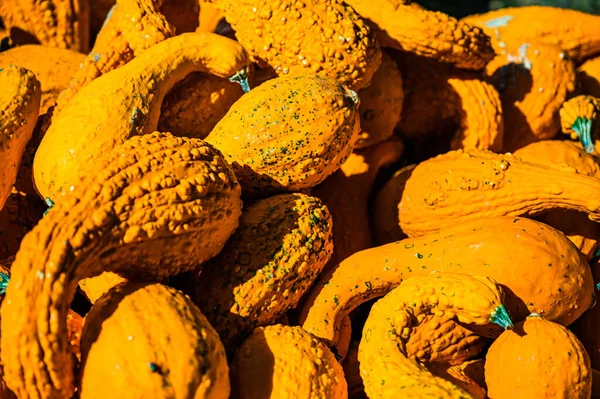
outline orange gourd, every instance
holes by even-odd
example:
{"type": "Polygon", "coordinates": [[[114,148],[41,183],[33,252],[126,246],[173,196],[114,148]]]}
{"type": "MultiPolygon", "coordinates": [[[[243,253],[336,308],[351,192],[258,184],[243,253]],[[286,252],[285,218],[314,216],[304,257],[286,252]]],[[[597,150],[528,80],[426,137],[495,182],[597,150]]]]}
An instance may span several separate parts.
{"type": "Polygon", "coordinates": [[[592,96],[582,95],[573,98],[565,102],[560,110],[560,114],[563,133],[570,135],[571,139],[579,140],[587,153],[594,153],[600,126],[600,99],[592,96]]]}
{"type": "Polygon", "coordinates": [[[572,332],[560,325],[544,319],[535,313],[516,325],[514,329],[504,332],[491,346],[486,356],[485,377],[490,399],[525,397],[533,399],[542,398],[559,398],[586,399],[591,397],[592,381],[592,372],[589,356],[581,343],[572,332]]]}

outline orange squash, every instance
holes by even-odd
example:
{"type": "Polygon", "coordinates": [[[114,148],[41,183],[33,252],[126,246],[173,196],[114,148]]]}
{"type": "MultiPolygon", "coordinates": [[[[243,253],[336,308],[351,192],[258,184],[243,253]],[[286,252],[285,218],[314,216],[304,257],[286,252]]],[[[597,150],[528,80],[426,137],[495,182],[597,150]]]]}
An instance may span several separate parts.
{"type": "MultiPolygon", "coordinates": [[[[584,175],[600,178],[600,160],[594,156],[586,153],[580,144],[568,141],[549,140],[532,143],[516,151],[514,155],[522,160],[584,175]]],[[[589,260],[593,258],[595,253],[600,247],[600,223],[589,220],[587,213],[565,210],[553,210],[540,215],[535,218],[563,232],[589,260]]]]}
{"type": "Polygon", "coordinates": [[[113,289],[93,306],[86,318],[82,342],[82,364],[80,398],[147,398],[154,397],[228,399],[230,390],[228,367],[224,348],[216,332],[189,298],[175,289],[159,284],[137,284],[131,283],[113,289]],[[152,312],[142,304],[153,303],[152,312]]]}
{"type": "Polygon", "coordinates": [[[175,138],[168,133],[156,133],[134,137],[94,162],[95,173],[88,173],[75,184],[77,188],[65,195],[23,240],[11,268],[11,281],[1,311],[1,356],[5,382],[19,397],[34,397],[71,398],[74,388],[71,355],[67,338],[66,320],[68,305],[74,296],[79,279],[98,275],[104,271],[116,272],[123,276],[156,280],[194,269],[202,262],[218,253],[237,226],[241,211],[240,188],[230,167],[216,149],[198,139],[175,138]],[[41,361],[38,354],[43,351],[45,355],[41,361]],[[23,312],[28,307],[36,312],[23,312]]]}
{"type": "Polygon", "coordinates": [[[406,184],[398,207],[400,227],[410,238],[430,233],[471,220],[500,216],[533,216],[553,209],[562,209],[585,212],[591,220],[600,221],[600,180],[594,177],[580,175],[550,167],[525,162],[510,154],[497,154],[486,151],[458,151],[446,153],[423,162],[416,166],[406,184]]]}
{"type": "MultiPolygon", "coordinates": [[[[351,311],[364,302],[384,295],[410,277],[417,275],[428,275],[435,271],[482,275],[492,278],[507,288],[505,303],[512,317],[518,321],[533,312],[542,314],[548,319],[568,326],[594,304],[594,282],[586,259],[562,233],[549,226],[532,220],[520,218],[500,217],[464,222],[423,237],[411,238],[358,252],[340,263],[337,267],[321,277],[310,292],[303,309],[300,321],[306,330],[320,337],[334,347],[338,341],[340,323],[351,311]],[[524,266],[515,269],[516,264],[524,266]]],[[[478,331],[479,335],[497,336],[497,331],[478,331]]]]}
{"type": "Polygon", "coordinates": [[[589,357],[581,343],[572,332],[560,325],[544,319],[536,314],[515,325],[514,329],[504,332],[491,346],[486,356],[485,377],[490,399],[518,398],[525,397],[533,399],[542,398],[560,398],[587,399],[591,397],[592,381],[592,370],[589,357]]]}
{"type": "Polygon", "coordinates": [[[560,130],[560,120],[559,111],[563,103],[575,91],[576,74],[574,64],[561,47],[537,42],[527,42],[511,52],[500,54],[485,66],[485,74],[500,93],[505,122],[504,151],[514,151],[533,142],[553,138],[560,130]]]}
{"type": "Polygon", "coordinates": [[[468,397],[465,391],[448,381],[433,375],[424,367],[414,360],[408,358],[406,351],[406,341],[412,328],[419,324],[421,316],[432,314],[444,315],[465,323],[482,326],[495,322],[504,329],[512,327],[512,322],[503,304],[503,293],[499,286],[491,279],[452,273],[434,273],[427,276],[415,276],[408,279],[400,286],[393,290],[374,305],[365,324],[359,348],[360,373],[365,387],[365,391],[370,399],[400,397],[428,397],[460,399],[468,397]]]}
{"type": "MultiPolygon", "coordinates": [[[[596,369],[600,369],[600,305],[596,304],[596,305],[584,313],[574,324],[572,330],[581,341],[590,357],[592,367],[596,369]]],[[[591,266],[593,276],[596,283],[600,283],[600,264],[597,259],[591,266]]]]}

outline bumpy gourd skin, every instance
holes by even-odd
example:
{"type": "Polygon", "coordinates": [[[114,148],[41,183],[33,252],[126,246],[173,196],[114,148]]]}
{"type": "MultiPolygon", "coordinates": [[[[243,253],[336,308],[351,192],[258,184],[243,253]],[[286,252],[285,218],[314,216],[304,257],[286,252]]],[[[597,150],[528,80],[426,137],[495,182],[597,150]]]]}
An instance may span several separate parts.
{"type": "Polygon", "coordinates": [[[510,50],[529,42],[539,42],[560,47],[577,63],[581,62],[595,54],[600,53],[600,17],[595,15],[556,7],[534,6],[524,6],[522,7],[509,7],[481,14],[468,16],[460,20],[469,24],[480,27],[491,38],[491,42],[496,52],[500,54],[504,53],[506,49],[510,50]]]}
{"type": "Polygon", "coordinates": [[[451,149],[489,149],[497,152],[502,148],[504,132],[503,112],[499,94],[492,85],[483,80],[479,74],[449,68],[421,57],[396,53],[394,55],[404,79],[405,100],[402,118],[398,126],[404,137],[418,140],[430,133],[441,133],[447,125],[455,125],[457,129],[450,143],[451,149]]]}
{"type": "Polygon", "coordinates": [[[40,83],[32,72],[24,68],[12,65],[5,68],[0,68],[0,86],[2,90],[0,96],[0,209],[2,209],[11,191],[16,179],[22,155],[34,129],[38,116],[41,93],[40,83]]]}
{"type": "Polygon", "coordinates": [[[285,76],[270,80],[253,89],[236,102],[205,140],[220,150],[232,166],[245,195],[264,195],[275,192],[296,191],[315,186],[339,168],[351,153],[359,131],[359,102],[357,94],[331,78],[315,76],[285,76]]]}
{"type": "Polygon", "coordinates": [[[367,0],[346,0],[362,17],[367,19],[375,31],[383,46],[434,59],[439,62],[451,64],[459,68],[479,70],[494,57],[494,51],[490,43],[490,38],[479,28],[463,22],[441,12],[434,12],[403,4],[396,0],[387,0],[374,2],[367,0]]]}
{"type": "Polygon", "coordinates": [[[41,101],[39,114],[41,115],[47,112],[49,107],[53,106],[57,97],[61,91],[67,87],[71,78],[79,69],[81,64],[85,58],[83,54],[70,50],[37,45],[26,45],[16,47],[0,53],[0,68],[6,68],[11,64],[23,67],[33,72],[41,84],[41,101]]]}
{"type": "Polygon", "coordinates": [[[243,399],[261,399],[272,398],[291,399],[295,398],[318,399],[346,399],[348,394],[342,366],[338,363],[333,354],[321,341],[299,327],[275,325],[259,328],[246,340],[238,352],[231,366],[232,397],[243,399]]]}
{"type": "Polygon", "coordinates": [[[400,120],[403,106],[404,98],[403,80],[395,61],[384,52],[381,65],[374,74],[370,85],[358,93],[360,100],[359,113],[360,111],[360,126],[361,130],[354,148],[363,148],[376,144],[389,138],[393,135],[395,127],[400,120]]]}
{"type": "Polygon", "coordinates": [[[288,310],[295,307],[303,294],[307,291],[330,258],[333,251],[331,214],[325,205],[317,198],[301,194],[281,194],[257,202],[243,212],[238,228],[219,255],[204,265],[196,280],[196,302],[218,332],[226,347],[232,351],[257,327],[272,324],[288,310]]]}
{"type": "Polygon", "coordinates": [[[269,0],[212,0],[216,7],[223,13],[235,32],[236,37],[241,44],[261,67],[269,67],[278,75],[310,75],[315,74],[335,79],[354,90],[359,90],[369,85],[371,78],[381,63],[381,51],[373,33],[369,27],[352,8],[340,0],[281,0],[276,2],[269,0]]]}
{"type": "Polygon", "coordinates": [[[402,142],[398,139],[391,139],[367,148],[355,151],[338,170],[321,184],[313,189],[311,193],[325,202],[333,217],[333,255],[330,261],[330,265],[335,265],[354,253],[373,246],[371,234],[368,205],[371,191],[380,170],[385,167],[399,160],[404,149],[402,142]]]}
{"type": "MultiPolygon", "coordinates": [[[[579,143],[567,141],[548,140],[533,143],[518,150],[514,153],[515,157],[534,163],[553,167],[560,170],[571,171],[583,175],[600,178],[600,166],[598,158],[586,153],[579,143]]],[[[587,258],[591,259],[600,247],[600,224],[590,220],[585,213],[565,210],[554,210],[539,215],[536,219],[553,227],[563,232],[587,258]]]]}
{"type": "Polygon", "coordinates": [[[411,334],[407,338],[405,343],[406,355],[416,360],[421,363],[428,363],[432,362],[441,363],[443,362],[454,365],[459,364],[468,359],[478,355],[489,344],[490,340],[475,333],[458,324],[453,320],[446,316],[432,315],[420,315],[417,317],[419,325],[411,330],[411,334]]]}
{"type": "Polygon", "coordinates": [[[560,116],[563,133],[568,134],[572,139],[580,141],[586,152],[591,153],[595,151],[595,144],[599,136],[600,122],[600,99],[592,96],[582,95],[573,98],[565,102],[560,109],[560,116]]]}
{"type": "Polygon", "coordinates": [[[576,74],[574,64],[564,51],[559,46],[537,43],[532,43],[524,43],[514,51],[499,55],[486,66],[485,72],[500,94],[505,121],[504,151],[514,151],[532,142],[551,138],[560,131],[560,120],[559,111],[563,103],[575,89],[576,74]]]}
{"type": "Polygon", "coordinates": [[[407,237],[402,231],[400,227],[400,222],[398,218],[398,203],[400,202],[406,183],[410,177],[412,172],[417,165],[413,164],[405,167],[397,171],[392,176],[375,195],[370,209],[372,216],[373,241],[375,245],[382,245],[401,240],[407,237]]]}
{"type": "Polygon", "coordinates": [[[161,107],[160,118],[158,122],[158,130],[170,132],[177,136],[194,137],[204,139],[212,130],[215,126],[226,114],[230,108],[244,93],[240,85],[227,79],[206,73],[197,72],[191,74],[174,86],[164,99],[161,107]]]}
{"type": "Polygon", "coordinates": [[[95,160],[92,173],[86,173],[80,182],[75,183],[75,189],[63,197],[24,239],[12,267],[12,281],[7,291],[7,300],[1,308],[1,353],[5,379],[19,397],[70,398],[73,391],[73,378],[65,323],[67,307],[73,298],[79,279],[98,275],[104,271],[116,272],[126,278],[159,279],[194,269],[197,265],[218,253],[237,226],[241,211],[240,188],[230,167],[213,147],[197,139],[176,138],[168,133],[156,133],[134,137],[102,158],[95,160]],[[35,307],[36,312],[22,312],[35,307]]]}
{"type": "Polygon", "coordinates": [[[217,333],[190,299],[178,290],[159,284],[130,283],[113,289],[93,306],[86,320],[82,343],[82,365],[80,398],[104,398],[108,397],[131,398],[189,398],[228,399],[230,390],[228,367],[224,348],[217,333]]]}
{"type": "Polygon", "coordinates": [[[39,147],[34,160],[34,178],[36,187],[43,198],[48,197],[55,201],[61,201],[61,196],[70,191],[78,174],[85,165],[93,162],[99,156],[106,153],[132,136],[149,133],[156,129],[159,117],[162,100],[171,87],[190,73],[196,71],[208,72],[221,77],[229,77],[246,68],[248,61],[246,54],[240,45],[229,39],[211,33],[186,33],[157,44],[124,66],[95,80],[80,90],[64,109],[55,116],[39,147]]]}
{"type": "Polygon", "coordinates": [[[62,0],[3,0],[0,4],[0,16],[8,31],[14,28],[24,31],[42,45],[84,52],[88,52],[90,5],[88,0],[76,0],[72,1],[62,0]]]}
{"type": "MultiPolygon", "coordinates": [[[[594,282],[588,265],[584,257],[562,233],[549,226],[529,219],[501,217],[458,223],[437,233],[418,238],[412,238],[358,252],[345,260],[334,270],[322,276],[311,290],[301,314],[302,327],[333,345],[337,345],[340,321],[359,305],[370,300],[384,295],[410,277],[416,275],[428,275],[433,271],[485,275],[508,288],[505,302],[513,320],[521,320],[534,311],[549,319],[568,326],[594,303],[594,282]]],[[[496,331],[476,331],[482,335],[496,337],[496,331]]]]}
{"type": "Polygon", "coordinates": [[[126,64],[152,46],[178,34],[193,31],[197,25],[197,18],[198,2],[194,0],[118,0],[108,13],[102,27],[95,40],[94,46],[85,59],[80,69],[71,81],[68,88],[61,93],[57,100],[56,114],[60,113],[73,98],[81,88],[100,76],[110,71],[126,64]],[[185,14],[182,20],[181,15],[183,9],[185,14]]]}
{"type": "Polygon", "coordinates": [[[406,351],[406,341],[412,328],[418,325],[420,316],[433,314],[444,315],[468,324],[483,325],[497,323],[504,328],[512,328],[512,323],[503,304],[503,294],[499,286],[489,278],[450,273],[440,273],[408,279],[399,287],[392,291],[374,305],[365,324],[359,350],[360,372],[368,398],[428,397],[445,398],[470,398],[469,394],[448,381],[433,375],[423,366],[414,360],[408,358],[406,351]]]}
{"type": "Polygon", "coordinates": [[[574,334],[561,325],[545,320],[538,315],[531,315],[524,321],[515,325],[513,330],[504,332],[491,346],[486,356],[485,377],[490,399],[522,397],[533,398],[553,398],[586,399],[591,397],[592,381],[592,372],[589,356],[581,343],[574,334]]]}
{"type": "Polygon", "coordinates": [[[577,73],[577,82],[579,91],[584,94],[596,97],[600,97],[600,57],[596,57],[588,60],[579,67],[577,73]]]}
{"type": "Polygon", "coordinates": [[[600,221],[600,179],[523,161],[510,154],[501,155],[486,151],[467,151],[457,150],[432,158],[419,164],[413,171],[406,184],[398,209],[401,228],[410,237],[419,236],[471,220],[499,216],[531,216],[555,209],[565,209],[588,213],[589,220],[600,221]]]}

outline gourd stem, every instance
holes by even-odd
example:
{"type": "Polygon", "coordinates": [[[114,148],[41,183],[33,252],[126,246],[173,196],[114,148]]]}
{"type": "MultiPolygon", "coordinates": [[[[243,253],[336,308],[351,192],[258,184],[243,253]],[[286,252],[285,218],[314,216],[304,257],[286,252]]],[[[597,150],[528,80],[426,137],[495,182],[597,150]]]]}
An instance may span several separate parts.
{"type": "Polygon", "coordinates": [[[230,81],[240,84],[241,87],[245,94],[251,90],[249,85],[248,78],[248,72],[247,68],[244,68],[239,71],[229,78],[230,81]]]}
{"type": "Polygon", "coordinates": [[[514,326],[512,321],[505,306],[502,304],[495,308],[490,317],[490,321],[499,325],[505,329],[510,329],[514,326]]]}
{"type": "Polygon", "coordinates": [[[55,204],[54,201],[47,197],[45,198],[45,202],[48,207],[48,209],[43,212],[43,216],[47,216],[45,215],[53,208],[55,204]]]}
{"type": "Polygon", "coordinates": [[[592,153],[595,147],[592,138],[592,121],[586,118],[578,117],[572,126],[573,129],[577,134],[584,148],[587,153],[592,153]]]}
{"type": "Polygon", "coordinates": [[[4,295],[6,291],[10,278],[7,274],[0,272],[0,295],[4,295]]]}

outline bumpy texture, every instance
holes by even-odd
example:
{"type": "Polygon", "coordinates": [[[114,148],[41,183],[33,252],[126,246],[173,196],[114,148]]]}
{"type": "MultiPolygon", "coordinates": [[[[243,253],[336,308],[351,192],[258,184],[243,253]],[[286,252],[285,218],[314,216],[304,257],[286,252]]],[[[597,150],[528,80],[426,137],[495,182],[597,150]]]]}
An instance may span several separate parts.
{"type": "Polygon", "coordinates": [[[397,171],[383,186],[375,195],[370,209],[372,217],[373,241],[375,245],[382,245],[401,240],[407,237],[401,230],[398,215],[398,204],[402,197],[406,183],[417,165],[409,165],[397,171]]]}
{"type": "Polygon", "coordinates": [[[560,116],[563,133],[568,134],[572,139],[580,141],[586,152],[591,153],[595,151],[595,147],[600,131],[600,98],[584,95],[580,95],[565,102],[560,109],[560,116]]]}
{"type": "Polygon", "coordinates": [[[499,286],[491,279],[452,273],[435,273],[428,276],[412,277],[388,294],[374,305],[365,324],[359,348],[360,373],[365,387],[365,391],[370,399],[408,397],[418,397],[453,398],[460,399],[469,398],[469,394],[452,383],[433,375],[423,366],[407,356],[406,342],[412,328],[418,325],[423,315],[439,314],[456,319],[464,323],[479,325],[497,323],[504,328],[511,327],[512,323],[503,304],[503,294],[499,286]]]}
{"type": "Polygon", "coordinates": [[[331,216],[326,206],[317,198],[301,194],[282,194],[259,201],[243,212],[238,228],[219,255],[204,265],[196,280],[197,291],[196,302],[220,335],[226,347],[232,351],[257,327],[272,324],[288,310],[295,307],[302,296],[312,284],[330,258],[333,251],[331,216]]]}
{"type": "Polygon", "coordinates": [[[264,196],[274,192],[295,191],[315,186],[340,167],[351,153],[359,131],[359,103],[357,94],[333,79],[316,76],[286,76],[269,80],[252,90],[235,103],[205,140],[222,151],[233,168],[245,194],[264,196]]]}
{"type": "Polygon", "coordinates": [[[578,68],[577,77],[578,88],[582,94],[590,95],[596,97],[600,97],[600,57],[596,57],[585,62],[578,68]]]}
{"type": "Polygon", "coordinates": [[[352,8],[340,0],[281,0],[277,1],[265,0],[212,0],[216,7],[221,10],[232,27],[239,42],[261,67],[269,67],[278,75],[316,75],[334,78],[355,91],[368,86],[381,61],[381,51],[372,31],[352,8]]]}
{"type": "Polygon", "coordinates": [[[493,86],[483,80],[479,74],[448,68],[421,57],[396,53],[394,55],[403,77],[406,96],[403,111],[403,117],[398,126],[404,136],[411,139],[422,140],[427,133],[441,134],[449,124],[457,130],[450,143],[451,149],[489,149],[497,152],[502,148],[504,132],[503,112],[499,94],[493,86]]]}
{"type": "Polygon", "coordinates": [[[41,94],[40,83],[32,72],[22,67],[11,65],[5,68],[0,68],[0,86],[2,90],[0,97],[0,210],[2,209],[11,192],[16,179],[22,156],[27,143],[30,139],[38,117],[41,94]]]}
{"type": "Polygon", "coordinates": [[[132,136],[148,133],[156,130],[163,98],[173,85],[193,71],[205,71],[221,77],[229,77],[246,68],[248,62],[246,54],[240,45],[229,39],[211,33],[186,33],[157,44],[124,66],[102,76],[81,89],[77,94],[59,114],[54,116],[51,124],[39,147],[34,160],[34,177],[36,188],[43,197],[48,197],[55,201],[60,201],[62,195],[72,189],[74,182],[84,166],[93,163],[98,156],[106,153],[132,136]]]}
{"type": "Polygon", "coordinates": [[[410,358],[414,359],[421,363],[428,363],[432,362],[456,365],[481,353],[490,342],[490,340],[475,333],[458,324],[453,320],[446,316],[434,315],[423,315],[417,316],[418,326],[412,329],[405,342],[406,348],[406,355],[410,358]]]}
{"type": "Polygon", "coordinates": [[[159,284],[131,284],[116,287],[93,306],[86,319],[82,343],[82,371],[80,395],[81,399],[115,397],[124,398],[139,398],[143,397],[227,399],[230,393],[229,372],[224,348],[217,333],[190,299],[178,290],[159,284]]]}
{"type": "Polygon", "coordinates": [[[524,321],[516,325],[514,329],[503,333],[491,346],[486,356],[485,377],[490,399],[525,397],[530,398],[555,398],[586,399],[591,397],[592,381],[592,372],[589,356],[581,343],[574,334],[561,325],[545,320],[538,315],[532,315],[524,321]]]}
{"type": "Polygon", "coordinates": [[[485,72],[500,94],[505,121],[504,151],[514,151],[532,142],[551,138],[560,131],[560,120],[559,111],[563,103],[575,89],[576,74],[574,65],[565,52],[559,46],[535,43],[525,43],[513,51],[498,56],[486,66],[485,72]]]}
{"type": "Polygon", "coordinates": [[[177,136],[194,137],[204,139],[212,130],[215,126],[226,114],[230,108],[244,93],[240,85],[227,79],[206,73],[198,72],[191,74],[175,85],[171,91],[166,95],[162,104],[158,124],[158,130],[170,132],[177,136]]]}
{"type": "Polygon", "coordinates": [[[126,64],[152,46],[178,34],[193,31],[197,25],[198,0],[118,0],[110,9],[97,36],[93,47],[82,64],[80,69],[71,81],[67,89],[62,92],[58,98],[55,114],[60,113],[73,98],[81,88],[100,76],[126,64]]]}
{"type": "Polygon", "coordinates": [[[23,67],[33,72],[41,84],[41,101],[39,115],[43,114],[47,112],[49,107],[53,106],[60,92],[67,87],[71,78],[79,69],[81,64],[85,58],[83,54],[70,50],[37,45],[25,45],[16,47],[0,53],[0,68],[6,68],[11,64],[23,67]]]}
{"type": "Polygon", "coordinates": [[[575,62],[580,63],[591,56],[600,52],[600,17],[578,11],[555,7],[533,6],[525,6],[523,7],[513,7],[501,9],[482,14],[467,16],[462,21],[481,28],[492,39],[491,43],[497,53],[501,54],[507,51],[514,51],[518,47],[526,43],[539,42],[549,45],[555,45],[563,49],[575,62]]]}
{"type": "Polygon", "coordinates": [[[66,321],[67,325],[69,343],[76,358],[79,360],[81,359],[81,350],[80,345],[82,333],[83,323],[83,318],[77,313],[71,310],[69,310],[66,321]]]}
{"type": "Polygon", "coordinates": [[[403,106],[404,97],[403,80],[395,61],[384,52],[381,65],[375,73],[370,85],[358,93],[360,100],[359,113],[360,111],[360,126],[361,130],[354,148],[362,148],[376,144],[387,139],[393,135],[395,127],[400,120],[403,106]]]}
{"type": "Polygon", "coordinates": [[[410,237],[422,235],[471,220],[497,216],[532,216],[552,209],[566,209],[588,213],[589,220],[600,221],[600,179],[572,173],[554,168],[525,162],[508,153],[503,155],[485,151],[466,151],[458,150],[441,155],[423,162],[415,168],[407,182],[398,207],[400,224],[403,231],[410,237]]]}
{"type": "Polygon", "coordinates": [[[232,397],[243,399],[266,399],[271,398],[292,399],[296,398],[317,399],[347,399],[347,386],[342,368],[330,350],[316,338],[301,328],[278,325],[256,328],[252,336],[246,340],[236,355],[231,367],[232,397]]]}
{"type": "MultiPolygon", "coordinates": [[[[338,342],[340,321],[360,304],[384,295],[410,277],[417,275],[428,275],[433,271],[486,275],[508,288],[505,303],[514,320],[521,320],[533,312],[543,314],[546,318],[568,326],[594,303],[594,282],[588,265],[584,257],[562,233],[544,224],[529,219],[501,217],[458,223],[437,233],[422,237],[408,239],[358,252],[345,260],[334,270],[322,276],[311,290],[302,312],[301,320],[303,328],[334,345],[338,342]]],[[[481,335],[496,336],[497,331],[476,331],[481,335]]]]}
{"type": "Polygon", "coordinates": [[[310,192],[314,195],[323,200],[333,216],[333,255],[329,264],[335,265],[354,253],[373,246],[371,234],[368,205],[371,191],[380,170],[399,160],[404,149],[402,142],[396,138],[353,152],[339,170],[310,192]]]}
{"type": "MultiPolygon", "coordinates": [[[[513,155],[528,162],[554,167],[560,170],[569,171],[583,175],[600,178],[600,160],[594,156],[587,154],[579,143],[567,141],[550,140],[533,143],[516,151],[513,155]]],[[[545,223],[563,232],[587,258],[591,259],[600,247],[600,224],[590,220],[585,213],[565,210],[554,210],[539,215],[536,219],[545,223]]]]}
{"type": "Polygon", "coordinates": [[[394,48],[403,51],[434,59],[439,62],[448,63],[460,68],[480,70],[494,57],[494,51],[490,43],[490,38],[479,28],[470,25],[441,12],[434,12],[404,4],[396,0],[385,0],[374,3],[367,0],[346,0],[360,15],[368,20],[380,39],[382,46],[394,48]]]}
{"type": "Polygon", "coordinates": [[[213,147],[197,139],[176,138],[169,134],[157,133],[134,137],[94,163],[94,173],[89,173],[80,181],[74,183],[75,188],[61,199],[24,239],[12,267],[12,281],[7,291],[8,300],[2,307],[1,328],[2,362],[7,383],[19,397],[70,398],[73,391],[72,363],[66,332],[67,307],[74,296],[79,279],[98,275],[104,271],[116,272],[125,277],[159,279],[190,270],[219,252],[237,225],[241,211],[240,188],[230,167],[213,147]],[[34,307],[37,312],[23,312],[34,307]]]}
{"type": "Polygon", "coordinates": [[[3,0],[0,4],[0,17],[8,31],[15,28],[26,33],[27,40],[22,44],[38,42],[43,45],[83,52],[87,52],[89,36],[89,19],[90,13],[89,0],[48,0],[44,1],[34,0],[3,0]]]}

